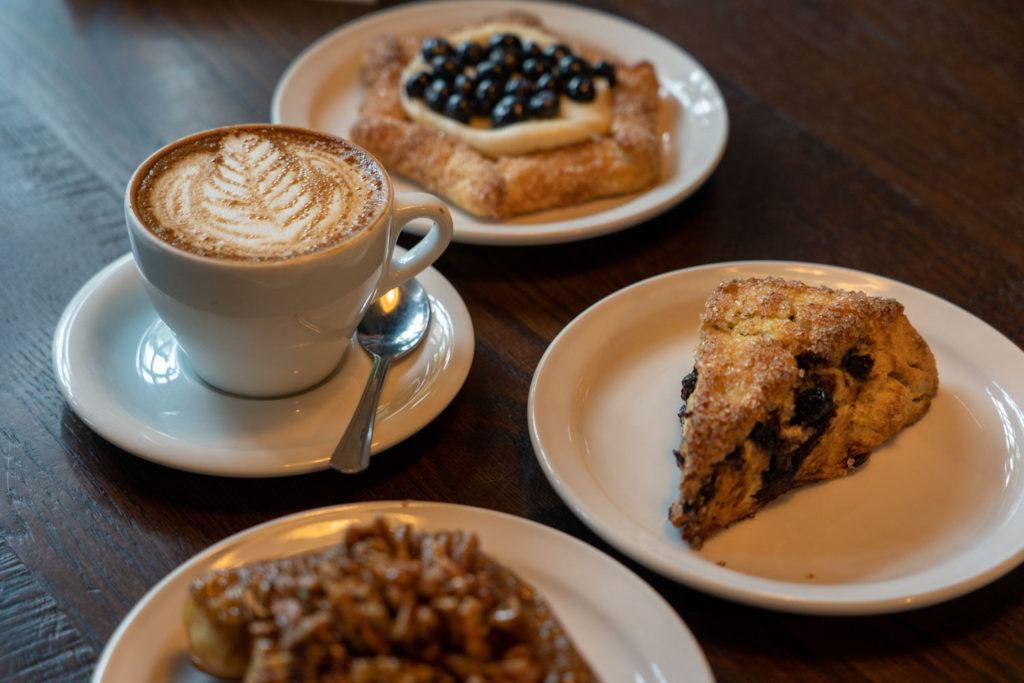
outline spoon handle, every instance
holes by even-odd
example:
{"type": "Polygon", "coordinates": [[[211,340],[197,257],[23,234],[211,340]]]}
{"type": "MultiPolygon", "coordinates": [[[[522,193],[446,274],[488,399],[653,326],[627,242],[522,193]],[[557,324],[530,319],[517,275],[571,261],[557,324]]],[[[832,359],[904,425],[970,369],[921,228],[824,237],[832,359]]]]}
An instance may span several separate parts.
{"type": "Polygon", "coordinates": [[[369,379],[345,433],[331,457],[331,466],[344,473],[359,473],[368,467],[376,412],[384,380],[392,360],[390,356],[373,355],[373,363],[369,379]]]}

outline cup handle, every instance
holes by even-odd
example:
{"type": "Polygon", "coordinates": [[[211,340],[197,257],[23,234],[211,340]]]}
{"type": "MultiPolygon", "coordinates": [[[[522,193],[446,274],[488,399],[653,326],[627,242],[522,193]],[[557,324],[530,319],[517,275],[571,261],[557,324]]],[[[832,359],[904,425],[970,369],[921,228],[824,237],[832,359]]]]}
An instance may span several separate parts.
{"type": "Polygon", "coordinates": [[[378,296],[398,286],[419,273],[434,262],[446,248],[452,239],[453,227],[451,214],[446,205],[434,196],[424,193],[404,193],[396,196],[392,222],[392,233],[390,237],[389,259],[377,291],[378,296]],[[427,234],[411,249],[402,256],[396,253],[397,238],[408,223],[417,218],[427,218],[432,220],[433,224],[427,234]]]}

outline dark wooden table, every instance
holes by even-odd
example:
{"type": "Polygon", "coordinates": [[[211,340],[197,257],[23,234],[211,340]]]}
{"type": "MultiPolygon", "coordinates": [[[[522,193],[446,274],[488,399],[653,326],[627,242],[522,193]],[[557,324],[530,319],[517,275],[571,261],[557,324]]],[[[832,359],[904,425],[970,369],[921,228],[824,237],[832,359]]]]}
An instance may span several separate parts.
{"type": "Polygon", "coordinates": [[[409,498],[458,502],[504,510],[568,531],[621,559],[659,590],[691,627],[720,679],[1024,680],[1024,569],[965,597],[920,611],[868,618],[821,618],[786,615],[733,604],[675,585],[624,558],[589,532],[558,499],[535,462],[525,426],[527,389],[536,363],[553,336],[586,306],[626,285],[666,270],[731,259],[780,258],[831,263],[879,273],[924,288],[978,315],[1020,346],[1024,340],[1024,7],[1017,2],[782,2],[733,1],[596,3],[669,36],[709,68],[726,95],[732,135],[721,168],[693,198],[644,225],[612,236],[569,245],[528,248],[451,247],[437,265],[462,293],[476,324],[476,360],[461,395],[430,426],[376,460],[370,472],[353,479],[325,473],[267,482],[218,479],[169,470],[127,454],[95,435],[64,405],[50,368],[51,334],[65,303],[92,273],[129,249],[120,202],[129,173],[150,151],[179,136],[215,125],[267,119],[272,89],[283,69],[310,41],[368,8],[334,3],[270,0],[130,2],[5,0],[0,15],[0,453],[4,493],[0,519],[0,680],[85,680],[111,632],[135,602],[168,571],[209,544],[259,522],[311,507],[358,500],[409,498]]]}

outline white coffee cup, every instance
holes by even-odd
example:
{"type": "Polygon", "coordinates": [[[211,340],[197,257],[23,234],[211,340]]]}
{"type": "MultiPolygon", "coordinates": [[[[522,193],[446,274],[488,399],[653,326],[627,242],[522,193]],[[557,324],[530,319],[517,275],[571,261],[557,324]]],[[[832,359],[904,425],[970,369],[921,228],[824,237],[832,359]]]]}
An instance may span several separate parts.
{"type": "MultiPolygon", "coordinates": [[[[140,165],[127,186],[124,205],[132,251],[148,295],[159,316],[173,332],[197,376],[222,391],[253,397],[273,397],[301,391],[322,381],[340,364],[357,324],[373,299],[413,277],[435,261],[448,245],[452,235],[452,218],[447,206],[433,196],[419,192],[396,196],[388,175],[381,170],[387,186],[387,206],[371,224],[335,246],[320,251],[281,260],[241,260],[197,255],[160,239],[144,225],[135,205],[136,190],[152,165],[170,151],[193,140],[220,131],[290,127],[265,124],[247,124],[200,132],[164,146],[140,165]],[[397,238],[406,224],[420,217],[434,221],[430,231],[404,255],[396,251],[397,238]]],[[[332,138],[325,134],[292,128],[301,132],[332,138]]],[[[344,143],[361,152],[372,157],[352,143],[344,143]]]]}

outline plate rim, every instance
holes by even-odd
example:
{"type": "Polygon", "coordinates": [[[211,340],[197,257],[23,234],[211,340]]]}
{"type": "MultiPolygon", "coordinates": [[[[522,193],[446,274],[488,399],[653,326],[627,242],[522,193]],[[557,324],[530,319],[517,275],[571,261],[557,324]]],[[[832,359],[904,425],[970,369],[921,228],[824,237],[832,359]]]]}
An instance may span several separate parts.
{"type": "MultiPolygon", "coordinates": [[[[102,438],[129,454],[165,467],[201,475],[248,479],[294,476],[331,469],[328,462],[243,471],[200,465],[194,466],[183,464],[163,455],[164,451],[182,448],[180,444],[173,445],[165,444],[149,450],[139,447],[138,439],[124,438],[125,430],[112,425],[123,417],[120,411],[107,418],[103,416],[110,412],[84,402],[78,392],[73,391],[71,378],[62,369],[70,355],[71,334],[83,306],[112,277],[134,264],[132,253],[126,253],[102,267],[86,280],[68,301],[54,329],[51,351],[50,365],[59,390],[67,405],[83,423],[102,438]]],[[[465,322],[464,340],[453,334],[452,348],[465,346],[461,352],[462,360],[453,364],[449,372],[453,372],[449,391],[443,393],[437,401],[437,410],[430,413],[422,424],[415,423],[405,431],[399,432],[375,446],[371,454],[376,455],[404,441],[426,427],[444,411],[461,391],[471,369],[475,354],[475,332],[469,311],[457,290],[435,267],[429,266],[421,275],[426,274],[445,290],[447,300],[441,303],[449,314],[465,322]]],[[[438,298],[437,286],[424,288],[434,299],[438,298]]],[[[216,454],[208,448],[191,444],[199,452],[216,454]]],[[[217,457],[210,457],[209,462],[217,462],[217,457]]],[[[135,267],[136,277],[141,277],[135,267]]]]}
{"type": "Polygon", "coordinates": [[[104,683],[103,672],[109,665],[118,644],[133,622],[152,600],[178,578],[225,550],[278,525],[284,526],[304,518],[311,521],[316,518],[347,514],[365,507],[364,515],[380,510],[403,509],[429,510],[440,508],[486,517],[492,517],[514,524],[520,524],[538,533],[549,533],[596,559],[605,562],[620,574],[620,580],[630,581],[636,589],[646,595],[687,638],[686,642],[702,666],[700,671],[705,681],[713,681],[714,677],[706,654],[690,628],[671,604],[648,583],[623,563],[592,545],[561,530],[528,518],[492,509],[450,502],[394,499],[344,503],[303,510],[274,518],[246,528],[202,549],[174,567],[138,599],[107,639],[90,678],[91,683],[104,683]]]}
{"type": "MultiPolygon", "coordinates": [[[[538,363],[531,381],[527,404],[529,432],[535,455],[547,479],[563,501],[585,525],[609,544],[641,564],[669,579],[722,598],[754,606],[793,613],[828,615],[867,615],[891,613],[922,608],[962,596],[1003,576],[1024,562],[1024,536],[1016,548],[1010,547],[1002,559],[968,575],[941,586],[900,595],[830,598],[828,593],[845,586],[815,586],[757,576],[711,565],[694,572],[663,558],[643,545],[603,525],[583,498],[566,485],[544,446],[537,423],[536,402],[543,375],[557,346],[574,327],[596,314],[615,299],[628,297],[638,289],[693,273],[738,268],[781,271],[787,268],[811,268],[823,270],[828,275],[843,274],[871,278],[912,291],[928,300],[970,318],[1008,350],[1024,357],[1024,350],[990,324],[960,306],[918,287],[884,276],[851,268],[820,263],[770,259],[746,259],[705,264],[664,272],[633,283],[611,293],[590,305],[564,326],[550,343],[538,363]]],[[[852,590],[907,581],[936,570],[928,569],[902,577],[846,586],[852,590]]],[[[1024,524],[1024,508],[1018,508],[1014,518],[1024,524]]],[[[949,559],[962,557],[974,551],[975,546],[949,559]]]]}
{"type": "MultiPolygon", "coordinates": [[[[564,220],[550,221],[543,230],[524,232],[521,228],[530,229],[530,225],[508,225],[501,222],[486,223],[487,228],[474,228],[467,233],[456,230],[452,242],[492,246],[535,246],[557,244],[594,238],[635,227],[665,212],[684,201],[704,185],[721,163],[730,135],[730,121],[727,102],[718,84],[707,68],[682,46],[664,35],[633,20],[601,9],[550,0],[422,0],[377,10],[336,26],[310,43],[288,64],[275,85],[271,100],[270,121],[281,124],[285,92],[297,76],[337,41],[367,25],[387,21],[392,15],[425,11],[428,7],[437,11],[463,10],[466,5],[489,6],[498,11],[509,9],[542,12],[546,9],[574,12],[620,23],[632,29],[646,34],[676,53],[683,63],[690,64],[702,71],[715,96],[721,103],[721,136],[711,160],[692,181],[674,188],[667,196],[649,205],[639,207],[624,217],[599,219],[607,210],[595,211],[591,224],[572,228],[558,227],[564,220]]],[[[654,188],[625,196],[628,201],[641,197],[654,188]]],[[[296,125],[309,125],[306,121],[296,125]]]]}

